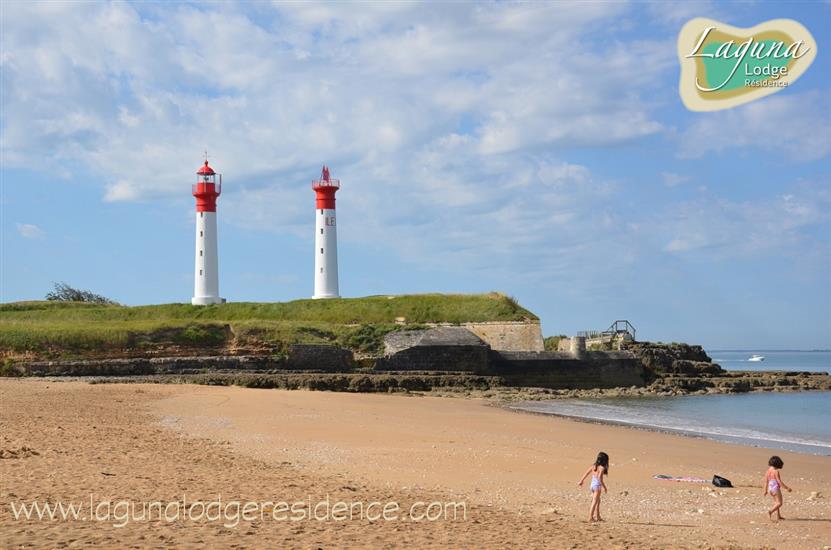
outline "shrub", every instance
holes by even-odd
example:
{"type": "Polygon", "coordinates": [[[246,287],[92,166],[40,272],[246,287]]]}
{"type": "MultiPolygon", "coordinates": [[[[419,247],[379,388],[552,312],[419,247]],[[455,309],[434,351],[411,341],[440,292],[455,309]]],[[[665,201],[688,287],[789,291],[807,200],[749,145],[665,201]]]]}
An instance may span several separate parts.
{"type": "Polygon", "coordinates": [[[6,359],[0,366],[0,377],[19,377],[24,375],[24,370],[20,367],[16,366],[10,359],[6,359]]]}
{"type": "Polygon", "coordinates": [[[53,290],[46,294],[46,300],[51,301],[76,302],[80,302],[110,305],[118,303],[103,296],[87,290],[80,290],[72,287],[64,282],[53,283],[53,290]]]}

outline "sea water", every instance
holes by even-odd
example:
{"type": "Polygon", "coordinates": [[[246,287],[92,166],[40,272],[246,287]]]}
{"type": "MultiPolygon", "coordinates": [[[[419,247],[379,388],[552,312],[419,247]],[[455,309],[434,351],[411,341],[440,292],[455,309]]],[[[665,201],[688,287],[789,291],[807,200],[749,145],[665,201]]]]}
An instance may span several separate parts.
{"type": "Polygon", "coordinates": [[[831,351],[726,351],[715,350],[707,352],[714,362],[719,364],[723,368],[727,370],[766,371],[794,371],[831,372],[831,351]],[[752,362],[747,360],[754,354],[764,356],[764,361],[752,362]]]}
{"type": "MultiPolygon", "coordinates": [[[[657,397],[585,399],[562,399],[546,401],[527,402],[516,405],[517,409],[602,422],[615,423],[761,447],[831,456],[831,392],[801,392],[785,393],[755,392],[746,394],[657,397]]],[[[713,351],[708,354],[726,370],[739,370],[831,371],[831,352],[726,352],[713,351]],[[757,353],[766,357],[764,362],[746,362],[752,353],[757,353]]]]}

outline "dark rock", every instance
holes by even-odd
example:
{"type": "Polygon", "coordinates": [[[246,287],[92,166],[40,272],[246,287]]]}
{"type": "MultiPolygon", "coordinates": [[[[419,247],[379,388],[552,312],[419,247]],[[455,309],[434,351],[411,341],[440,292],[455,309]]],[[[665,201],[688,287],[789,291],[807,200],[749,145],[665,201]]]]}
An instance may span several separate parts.
{"type": "Polygon", "coordinates": [[[207,370],[254,371],[278,368],[282,358],[270,356],[194,356],[184,357],[109,359],[67,361],[40,361],[18,364],[28,376],[112,376],[193,373],[207,370]]]}
{"type": "Polygon", "coordinates": [[[669,344],[661,344],[646,342],[628,342],[623,345],[623,349],[632,353],[640,359],[644,366],[656,373],[673,372],[679,372],[673,370],[673,366],[676,361],[682,361],[700,363],[706,363],[717,366],[720,372],[721,368],[714,364],[701,346],[677,343],[669,344]]]}
{"type": "Polygon", "coordinates": [[[338,371],[350,370],[354,368],[354,357],[352,351],[332,345],[320,344],[295,344],[290,346],[287,361],[287,368],[294,370],[315,370],[338,371]]]}

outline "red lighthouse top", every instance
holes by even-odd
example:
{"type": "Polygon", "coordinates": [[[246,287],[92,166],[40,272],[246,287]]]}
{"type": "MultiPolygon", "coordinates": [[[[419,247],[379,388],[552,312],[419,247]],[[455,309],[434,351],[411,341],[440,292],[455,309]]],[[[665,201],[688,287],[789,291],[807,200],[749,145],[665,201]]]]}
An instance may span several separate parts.
{"type": "Polygon", "coordinates": [[[340,186],[340,181],[330,177],[329,168],[324,165],[322,169],[321,178],[312,182],[312,187],[316,193],[316,209],[335,209],[335,194],[340,186]]]}
{"type": "Polygon", "coordinates": [[[207,158],[204,162],[204,164],[197,173],[199,175],[215,175],[215,173],[213,169],[209,166],[207,158]]]}
{"type": "Polygon", "coordinates": [[[216,212],[216,199],[221,193],[221,174],[219,174],[219,183],[216,182],[216,172],[209,166],[207,158],[202,166],[197,173],[197,182],[192,185],[192,193],[196,199],[196,208],[197,212],[216,212]]]}

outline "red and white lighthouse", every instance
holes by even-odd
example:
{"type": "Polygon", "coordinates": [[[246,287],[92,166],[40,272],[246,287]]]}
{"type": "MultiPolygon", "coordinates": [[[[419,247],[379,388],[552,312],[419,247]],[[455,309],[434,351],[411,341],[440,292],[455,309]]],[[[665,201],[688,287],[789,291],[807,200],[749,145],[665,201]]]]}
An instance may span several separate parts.
{"type": "Polygon", "coordinates": [[[312,182],[312,187],[316,194],[315,256],[315,272],[314,299],[339,298],[337,246],[335,195],[340,187],[339,180],[331,178],[328,167],[324,166],[320,179],[312,182]]]}
{"type": "Polygon", "coordinates": [[[216,201],[221,192],[221,174],[216,182],[217,173],[209,166],[207,158],[197,173],[197,182],[192,185],[192,193],[196,200],[196,237],[193,305],[206,305],[224,303],[224,299],[219,297],[216,209],[216,201]]]}

